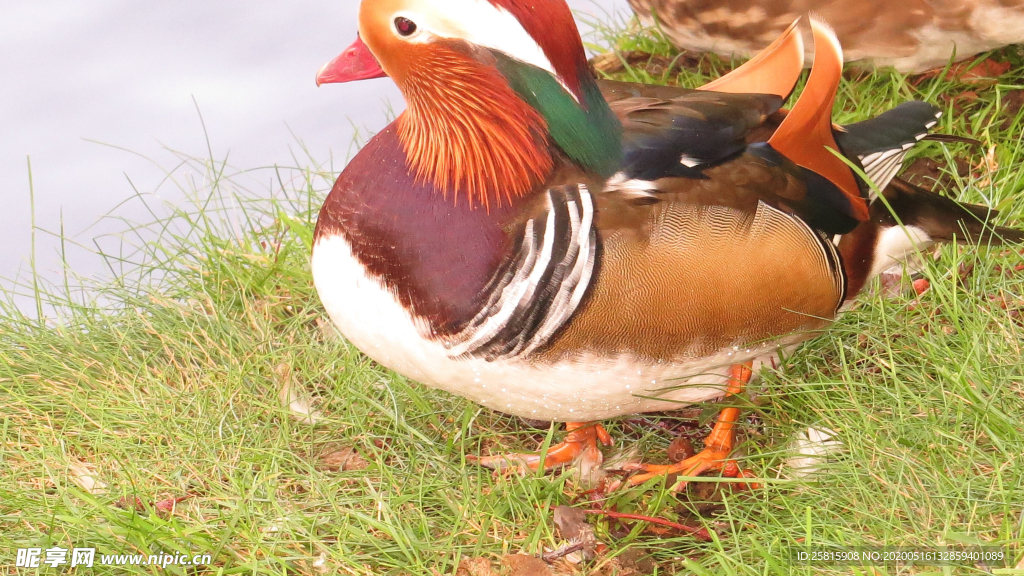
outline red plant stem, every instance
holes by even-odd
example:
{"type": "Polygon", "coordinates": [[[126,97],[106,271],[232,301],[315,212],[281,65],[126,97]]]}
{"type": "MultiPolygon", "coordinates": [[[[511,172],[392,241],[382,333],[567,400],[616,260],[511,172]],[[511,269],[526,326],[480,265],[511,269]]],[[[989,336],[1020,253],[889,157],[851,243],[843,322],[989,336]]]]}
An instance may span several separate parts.
{"type": "Polygon", "coordinates": [[[605,515],[612,518],[638,520],[673,528],[690,534],[699,540],[704,541],[709,541],[712,539],[708,531],[704,528],[699,528],[688,526],[682,524],[659,518],[635,514],[610,511],[599,509],[590,509],[583,511],[588,514],[594,514],[605,515]]]}

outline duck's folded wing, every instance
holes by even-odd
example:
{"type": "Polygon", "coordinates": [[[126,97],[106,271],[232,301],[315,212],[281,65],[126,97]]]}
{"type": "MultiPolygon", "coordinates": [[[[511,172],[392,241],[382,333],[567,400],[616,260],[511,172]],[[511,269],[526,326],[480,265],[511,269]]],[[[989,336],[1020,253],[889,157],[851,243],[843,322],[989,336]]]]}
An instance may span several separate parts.
{"type": "Polygon", "coordinates": [[[610,87],[609,92],[639,94],[613,100],[611,105],[624,126],[624,165],[608,182],[605,191],[635,197],[635,202],[678,201],[697,204],[726,206],[754,213],[759,202],[802,218],[814,228],[832,234],[848,232],[860,221],[852,214],[849,198],[832,182],[811,170],[801,167],[762,142],[757,136],[783,104],[780,96],[765,94],[735,94],[685,90],[677,88],[624,85],[610,87]],[[657,98],[675,93],[673,98],[657,98]]]}
{"type": "Polygon", "coordinates": [[[793,22],[785,32],[758,55],[728,74],[696,90],[673,87],[609,81],[598,82],[602,93],[623,125],[625,163],[617,178],[623,182],[633,179],[646,180],[676,176],[699,178],[701,168],[722,162],[742,151],[751,131],[763,124],[766,118],[778,110],[792,91],[802,71],[804,50],[797,22],[793,22]]]}
{"type": "Polygon", "coordinates": [[[752,214],[763,204],[799,218],[812,228],[829,236],[848,232],[858,225],[858,220],[850,216],[847,197],[832,182],[811,171],[797,165],[764,144],[750,146],[742,153],[723,163],[703,169],[701,178],[667,177],[651,182],[632,181],[608,192],[623,195],[628,203],[642,205],[663,202],[726,207],[752,214]]]}
{"type": "Polygon", "coordinates": [[[623,142],[624,162],[617,178],[623,181],[634,180],[651,181],[667,177],[702,178],[701,170],[727,160],[745,149],[748,134],[782,106],[782,98],[776,95],[758,94],[735,94],[695,91],[684,92],[671,98],[658,97],[667,94],[668,90],[646,90],[626,86],[614,88],[621,91],[634,90],[642,95],[613,100],[610,104],[623,126],[623,142]]]}

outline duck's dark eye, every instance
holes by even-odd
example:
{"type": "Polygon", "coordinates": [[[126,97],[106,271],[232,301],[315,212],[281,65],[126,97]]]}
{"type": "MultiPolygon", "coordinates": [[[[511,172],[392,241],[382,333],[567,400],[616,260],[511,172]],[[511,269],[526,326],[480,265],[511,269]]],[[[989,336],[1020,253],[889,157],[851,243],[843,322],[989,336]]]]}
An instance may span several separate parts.
{"type": "Polygon", "coordinates": [[[404,17],[399,17],[394,18],[394,25],[399,34],[406,37],[411,35],[416,32],[417,26],[414,22],[404,17]]]}

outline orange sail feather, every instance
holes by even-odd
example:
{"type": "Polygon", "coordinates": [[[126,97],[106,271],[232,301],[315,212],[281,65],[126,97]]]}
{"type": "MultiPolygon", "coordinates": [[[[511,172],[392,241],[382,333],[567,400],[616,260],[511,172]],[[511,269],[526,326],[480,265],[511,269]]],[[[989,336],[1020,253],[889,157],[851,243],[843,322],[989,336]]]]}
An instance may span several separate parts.
{"type": "Polygon", "coordinates": [[[792,91],[803,70],[804,58],[804,47],[801,33],[797,27],[800,19],[796,19],[779,38],[744,64],[722,77],[698,88],[700,90],[733,93],[748,93],[775,94],[785,99],[792,91]]]}
{"type": "Polygon", "coordinates": [[[867,204],[850,168],[829,149],[839,151],[832,130],[831,114],[842,72],[842,50],[834,33],[825,23],[813,15],[810,20],[814,38],[815,58],[807,85],[798,100],[768,142],[777,151],[795,163],[826,178],[838,187],[850,202],[851,216],[862,222],[868,218],[867,204]]]}

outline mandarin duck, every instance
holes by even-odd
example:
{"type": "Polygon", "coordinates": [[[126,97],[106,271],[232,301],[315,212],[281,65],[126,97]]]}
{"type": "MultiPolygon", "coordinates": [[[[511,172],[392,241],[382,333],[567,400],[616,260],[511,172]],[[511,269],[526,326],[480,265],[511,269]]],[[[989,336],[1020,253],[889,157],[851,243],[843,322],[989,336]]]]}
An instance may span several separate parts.
{"type": "MultiPolygon", "coordinates": [[[[574,462],[596,467],[611,437],[596,421],[624,415],[666,410],[739,393],[759,365],[778,351],[814,336],[873,276],[929,243],[969,234],[976,241],[1020,240],[1019,231],[986,227],[987,209],[960,204],[893,178],[906,151],[928,134],[940,112],[926,102],[908,102],[874,119],[843,127],[833,126],[831,112],[842,68],[842,49],[828,26],[811,19],[816,56],[806,87],[790,111],[781,108],[803,70],[803,40],[794,22],[768,49],[735,71],[697,90],[597,80],[589,72],[581,39],[565,0],[372,0],[361,4],[356,43],[317,72],[318,84],[390,75],[407,100],[407,109],[366,144],[342,171],[318,215],[311,264],[316,289],[331,319],[347,339],[373,360],[414,380],[521,418],[568,422],[566,438],[543,454],[490,455],[477,460],[490,468],[511,464],[548,469],[574,462]],[[859,177],[846,161],[862,168],[870,183],[859,177]],[[878,188],[886,201],[869,201],[878,188]]],[[[673,466],[644,465],[632,484],[668,474],[727,469],[739,410],[727,407],[721,414],[702,452],[673,466]]]]}
{"type": "Polygon", "coordinates": [[[979,53],[1012,44],[1024,42],[1024,3],[1020,0],[912,0],[905,2],[882,0],[747,0],[740,2],[725,0],[628,0],[642,25],[658,27],[675,46],[683,49],[715,53],[725,56],[749,56],[764,47],[783,31],[798,15],[812,11],[820,15],[836,32],[848,61],[865,60],[877,66],[892,66],[902,72],[917,72],[945,66],[950,59],[963,60],[979,53]]]}

